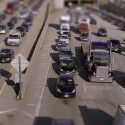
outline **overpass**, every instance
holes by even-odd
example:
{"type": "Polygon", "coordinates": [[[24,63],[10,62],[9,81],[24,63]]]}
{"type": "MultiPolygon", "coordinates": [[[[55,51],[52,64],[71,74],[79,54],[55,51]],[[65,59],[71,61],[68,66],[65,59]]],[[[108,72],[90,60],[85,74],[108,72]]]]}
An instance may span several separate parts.
{"type": "Polygon", "coordinates": [[[91,3],[89,4],[96,3],[98,1],[96,0],[54,0],[54,2],[57,8],[62,7],[66,5],[67,6],[69,6],[69,3],[72,3],[74,5],[78,5],[86,3],[91,3]]]}

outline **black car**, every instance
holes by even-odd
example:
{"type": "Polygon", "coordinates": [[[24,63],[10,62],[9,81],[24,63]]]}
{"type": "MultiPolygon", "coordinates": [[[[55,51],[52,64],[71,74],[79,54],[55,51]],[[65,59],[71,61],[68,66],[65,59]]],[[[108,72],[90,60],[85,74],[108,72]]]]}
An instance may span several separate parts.
{"type": "Polygon", "coordinates": [[[112,44],[112,51],[115,52],[121,53],[122,48],[121,45],[120,40],[115,39],[111,39],[109,40],[112,44]]]}
{"type": "Polygon", "coordinates": [[[14,51],[11,49],[2,49],[0,52],[0,63],[10,63],[11,61],[14,57],[14,51]]]}
{"type": "Polygon", "coordinates": [[[26,32],[25,28],[21,26],[19,26],[15,29],[20,32],[22,37],[24,37],[26,32]]]}
{"type": "Polygon", "coordinates": [[[67,44],[63,41],[57,41],[55,46],[55,50],[58,51],[60,51],[61,47],[66,47],[67,44]]]}
{"type": "Polygon", "coordinates": [[[56,89],[56,93],[57,97],[65,97],[63,98],[75,97],[76,95],[76,85],[73,77],[73,73],[67,73],[69,74],[65,73],[61,73],[58,79],[57,78],[56,89]]]}
{"type": "Polygon", "coordinates": [[[95,25],[97,24],[97,21],[92,17],[90,17],[90,24],[95,25]]]}
{"type": "Polygon", "coordinates": [[[100,27],[98,30],[98,34],[97,32],[98,36],[108,37],[107,36],[107,31],[105,27],[100,27]]]}
{"type": "Polygon", "coordinates": [[[7,24],[8,30],[12,30],[14,28],[14,24],[13,23],[9,21],[8,23],[7,21],[7,24]]]}
{"type": "Polygon", "coordinates": [[[73,55],[70,47],[61,47],[60,49],[59,58],[59,63],[64,57],[68,57],[72,58],[72,54],[73,55]]]}
{"type": "Polygon", "coordinates": [[[17,16],[16,18],[15,16],[11,18],[10,20],[11,24],[12,22],[14,26],[18,21],[17,16]]]}
{"type": "Polygon", "coordinates": [[[33,21],[33,19],[32,15],[31,15],[27,17],[24,22],[26,24],[29,26],[31,26],[33,21]]]}
{"type": "Polygon", "coordinates": [[[75,73],[76,69],[74,61],[71,57],[66,57],[68,56],[64,57],[63,58],[60,62],[60,64],[59,68],[60,72],[71,72],[75,73]]]}
{"type": "Polygon", "coordinates": [[[22,23],[21,27],[22,25],[25,29],[27,33],[29,30],[29,26],[27,25],[28,24],[22,23]]]}
{"type": "Polygon", "coordinates": [[[6,19],[6,15],[7,14],[3,13],[1,14],[0,15],[0,22],[4,21],[6,19]]]}

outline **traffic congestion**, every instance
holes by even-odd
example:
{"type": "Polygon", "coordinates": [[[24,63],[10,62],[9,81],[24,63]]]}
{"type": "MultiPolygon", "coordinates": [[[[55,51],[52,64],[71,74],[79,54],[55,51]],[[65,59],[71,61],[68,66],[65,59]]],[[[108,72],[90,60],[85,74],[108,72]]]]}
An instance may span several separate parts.
{"type": "Polygon", "coordinates": [[[7,1],[5,8],[1,8],[0,19],[0,35],[1,39],[0,48],[0,82],[0,123],[4,125],[21,125],[19,124],[29,125],[95,125],[99,124],[104,125],[124,125],[124,105],[125,101],[124,97],[125,93],[124,85],[125,67],[124,69],[125,55],[125,42],[124,21],[109,13],[100,9],[94,0],[89,0],[93,2],[85,5],[84,0],[80,3],[79,1],[72,3],[66,0],[68,3],[68,7],[65,5],[63,0],[14,0],[12,1],[7,1]]]}

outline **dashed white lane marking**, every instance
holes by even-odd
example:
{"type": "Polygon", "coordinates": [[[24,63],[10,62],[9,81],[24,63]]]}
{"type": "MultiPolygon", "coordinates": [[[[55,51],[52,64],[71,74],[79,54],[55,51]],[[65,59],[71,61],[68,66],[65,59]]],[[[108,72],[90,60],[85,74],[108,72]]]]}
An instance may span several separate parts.
{"type": "Polygon", "coordinates": [[[84,90],[85,94],[87,92],[86,89],[85,83],[83,83],[84,90]]]}
{"type": "Polygon", "coordinates": [[[0,111],[0,114],[3,114],[11,112],[16,110],[16,108],[11,109],[2,111],[0,111]]]}

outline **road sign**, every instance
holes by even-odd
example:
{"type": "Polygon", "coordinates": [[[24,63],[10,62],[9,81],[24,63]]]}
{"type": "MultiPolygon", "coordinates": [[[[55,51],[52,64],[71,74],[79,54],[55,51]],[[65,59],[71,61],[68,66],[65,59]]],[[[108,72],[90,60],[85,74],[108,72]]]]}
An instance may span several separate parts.
{"type": "MultiPolygon", "coordinates": [[[[20,82],[19,79],[19,73],[15,73],[15,83],[19,83],[20,82]]],[[[23,83],[25,78],[25,74],[21,74],[21,82],[23,83]]]]}
{"type": "Polygon", "coordinates": [[[22,73],[27,67],[28,67],[29,63],[27,59],[20,53],[11,61],[11,64],[14,69],[15,68],[19,73],[19,59],[20,61],[20,67],[22,73]]]}

